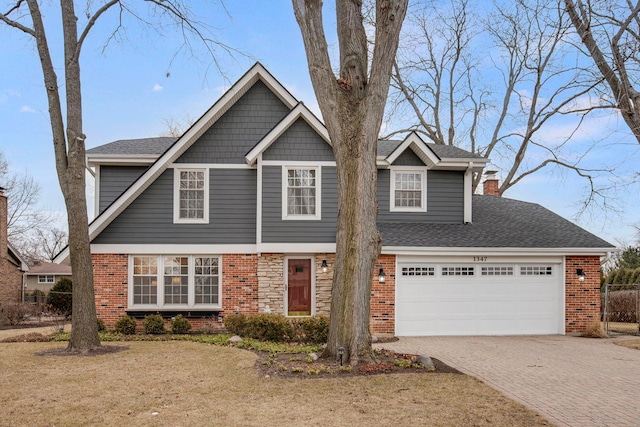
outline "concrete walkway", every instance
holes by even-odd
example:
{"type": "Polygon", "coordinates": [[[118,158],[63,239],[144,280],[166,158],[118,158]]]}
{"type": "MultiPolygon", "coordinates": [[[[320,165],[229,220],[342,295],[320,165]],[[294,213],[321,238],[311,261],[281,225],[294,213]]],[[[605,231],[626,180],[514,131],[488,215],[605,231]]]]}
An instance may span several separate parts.
{"type": "MultiPolygon", "coordinates": [[[[614,339],[593,339],[555,335],[551,336],[470,337],[404,337],[396,342],[374,345],[399,352],[413,354],[425,354],[440,360],[465,373],[474,376],[513,399],[536,411],[555,424],[562,426],[640,426],[640,350],[631,349],[614,344],[614,339]]],[[[615,338],[630,339],[635,337],[615,338]]]]}

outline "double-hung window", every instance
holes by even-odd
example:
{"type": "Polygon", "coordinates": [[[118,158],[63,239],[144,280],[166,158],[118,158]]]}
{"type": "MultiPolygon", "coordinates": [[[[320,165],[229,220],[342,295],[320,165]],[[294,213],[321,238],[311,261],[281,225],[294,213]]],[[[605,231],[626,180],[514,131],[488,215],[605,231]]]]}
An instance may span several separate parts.
{"type": "Polygon", "coordinates": [[[320,195],[320,168],[316,167],[283,167],[283,219],[310,219],[312,220],[321,218],[320,195]]]}
{"type": "Polygon", "coordinates": [[[220,308],[221,304],[220,291],[221,285],[220,258],[216,256],[181,256],[130,256],[130,293],[129,304],[130,308],[177,309],[207,309],[220,308]]]}
{"type": "Polygon", "coordinates": [[[176,168],[174,171],[174,223],[208,223],[209,219],[209,206],[208,173],[207,169],[184,169],[176,168]]]}
{"type": "Polygon", "coordinates": [[[426,211],[426,170],[420,169],[393,168],[391,171],[391,180],[390,187],[391,191],[390,198],[390,211],[421,212],[426,211]]]}
{"type": "Polygon", "coordinates": [[[39,275],[38,278],[38,283],[54,284],[54,276],[52,275],[39,275]]]}

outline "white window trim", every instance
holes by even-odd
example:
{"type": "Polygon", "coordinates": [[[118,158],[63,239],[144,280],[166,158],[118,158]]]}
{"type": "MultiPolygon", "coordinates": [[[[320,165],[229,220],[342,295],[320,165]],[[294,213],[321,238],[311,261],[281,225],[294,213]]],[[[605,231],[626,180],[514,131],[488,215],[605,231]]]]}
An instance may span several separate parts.
{"type": "Polygon", "coordinates": [[[282,165],[282,220],[321,220],[321,186],[322,181],[321,176],[321,166],[297,165],[282,165]],[[315,197],[316,201],[315,206],[315,214],[303,215],[288,215],[288,199],[287,195],[288,181],[288,169],[299,169],[316,170],[316,192],[315,197]]]}
{"type": "Polygon", "coordinates": [[[316,269],[315,256],[303,255],[295,256],[297,255],[287,255],[284,257],[283,270],[284,285],[283,298],[283,315],[286,317],[299,318],[310,317],[316,315],[316,269]],[[290,259],[309,259],[311,262],[311,316],[288,316],[288,263],[290,259]]]}
{"type": "Polygon", "coordinates": [[[174,196],[174,204],[173,208],[174,214],[174,223],[179,224],[209,224],[209,177],[210,173],[208,168],[200,168],[188,167],[180,168],[174,167],[174,178],[173,182],[174,186],[173,190],[174,196]],[[191,218],[193,219],[180,218],[180,173],[183,171],[204,172],[204,207],[203,218],[191,218]]]}
{"type": "Polygon", "coordinates": [[[392,166],[390,169],[390,211],[395,212],[427,212],[427,200],[426,202],[427,194],[427,168],[407,166],[392,166]],[[422,183],[421,196],[421,207],[395,207],[395,175],[398,173],[419,173],[421,176],[422,183]]]}
{"type": "Polygon", "coordinates": [[[222,255],[200,254],[189,255],[181,254],[162,255],[152,254],[136,254],[134,255],[129,255],[128,270],[128,301],[127,308],[133,310],[182,310],[186,309],[195,310],[217,310],[222,309],[223,292],[222,279],[223,275],[222,266],[222,255]],[[164,304],[164,257],[188,257],[188,304],[164,304]],[[157,304],[134,304],[134,289],[133,271],[134,257],[155,257],[157,260],[157,304]],[[218,304],[195,304],[195,258],[199,257],[214,258],[218,258],[218,304]]]}
{"type": "Polygon", "coordinates": [[[38,275],[38,283],[41,284],[51,284],[55,283],[55,276],[53,275],[38,275]],[[50,281],[48,280],[49,276],[52,280],[50,281]],[[44,280],[41,280],[41,278],[44,278],[44,280]]]}

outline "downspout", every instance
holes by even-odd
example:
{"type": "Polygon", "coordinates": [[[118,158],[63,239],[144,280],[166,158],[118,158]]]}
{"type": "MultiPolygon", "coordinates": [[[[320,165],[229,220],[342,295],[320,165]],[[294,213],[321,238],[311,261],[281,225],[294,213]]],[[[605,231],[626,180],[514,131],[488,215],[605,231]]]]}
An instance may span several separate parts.
{"type": "Polygon", "coordinates": [[[466,170],[464,174],[464,198],[463,202],[464,208],[464,216],[463,214],[465,224],[472,224],[472,201],[473,169],[474,163],[470,161],[466,170]]]}

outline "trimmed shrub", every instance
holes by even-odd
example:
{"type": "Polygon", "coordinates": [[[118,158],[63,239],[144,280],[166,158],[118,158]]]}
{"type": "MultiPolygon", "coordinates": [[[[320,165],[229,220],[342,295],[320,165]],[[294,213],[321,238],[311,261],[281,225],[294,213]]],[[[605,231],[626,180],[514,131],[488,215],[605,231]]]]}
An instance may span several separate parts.
{"type": "Polygon", "coordinates": [[[190,322],[179,313],[175,318],[173,318],[171,323],[172,333],[177,334],[187,334],[192,327],[190,322]]]}
{"type": "Polygon", "coordinates": [[[99,332],[103,332],[107,330],[106,325],[104,321],[102,319],[98,318],[97,319],[97,324],[98,330],[99,332]]]}
{"type": "Polygon", "coordinates": [[[295,320],[296,330],[296,340],[307,343],[318,344],[322,344],[327,342],[329,326],[329,318],[324,315],[318,315],[316,316],[295,320]]]}
{"type": "Polygon", "coordinates": [[[224,325],[227,330],[232,334],[240,336],[245,336],[245,329],[247,321],[247,316],[241,312],[236,314],[231,314],[224,317],[224,325]]]}
{"type": "Polygon", "coordinates": [[[66,317],[70,316],[72,313],[72,281],[67,278],[61,278],[51,289],[48,294],[46,302],[53,312],[66,317]]]}
{"type": "Polygon", "coordinates": [[[150,334],[161,334],[165,332],[164,321],[161,315],[156,314],[144,316],[143,325],[145,333],[150,334]]]}
{"type": "Polygon", "coordinates": [[[248,317],[244,332],[245,336],[255,339],[264,341],[285,342],[290,341],[293,336],[293,327],[287,318],[281,314],[267,313],[262,314],[258,314],[248,317]]]}
{"type": "Polygon", "coordinates": [[[135,329],[136,331],[137,324],[136,320],[127,315],[126,315],[117,320],[114,326],[115,331],[126,335],[130,335],[135,334],[135,329]]]}

